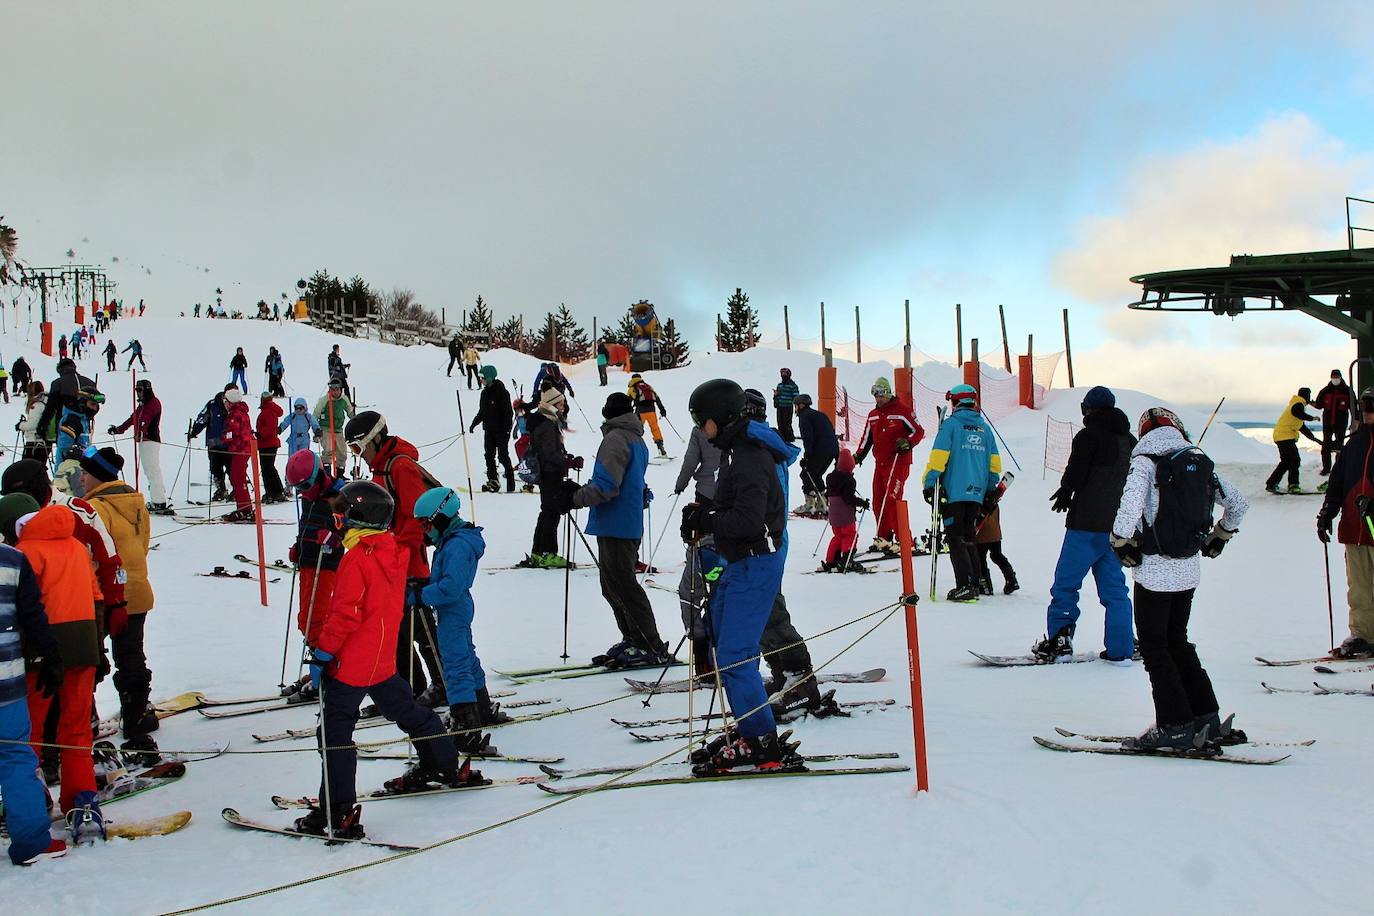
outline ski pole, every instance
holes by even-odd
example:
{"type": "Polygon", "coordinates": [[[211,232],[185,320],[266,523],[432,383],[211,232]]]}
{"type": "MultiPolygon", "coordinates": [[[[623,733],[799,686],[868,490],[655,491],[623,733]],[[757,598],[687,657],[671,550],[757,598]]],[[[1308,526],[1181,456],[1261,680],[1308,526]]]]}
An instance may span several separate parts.
{"type": "Polygon", "coordinates": [[[587,416],[580,406],[580,402],[569,395],[566,399],[574,404],[577,408],[587,424],[589,431],[597,428],[587,416]]]}
{"type": "MultiPolygon", "coordinates": [[[[650,570],[653,566],[653,561],[659,546],[663,537],[672,523],[672,519],[676,516],[676,507],[680,499],[681,493],[675,493],[673,501],[669,511],[668,516],[654,544],[649,556],[648,565],[650,570]]],[[[646,575],[650,573],[646,569],[646,575]]]]}
{"type": "Polygon", "coordinates": [[[322,669],[319,688],[317,694],[317,700],[319,723],[319,741],[322,764],[326,829],[328,838],[332,843],[334,834],[334,826],[332,822],[333,814],[329,781],[328,748],[325,731],[324,708],[324,672],[322,669]]]}
{"type": "Polygon", "coordinates": [[[457,401],[460,424],[460,435],[463,441],[463,450],[469,496],[470,496],[469,504],[471,508],[471,522],[476,525],[475,502],[475,492],[472,481],[470,460],[466,432],[467,428],[464,418],[460,390],[455,388],[455,397],[457,401]]]}
{"type": "MultiPolygon", "coordinates": [[[[662,683],[672,663],[664,666],[658,678],[641,703],[646,708],[650,707],[650,701],[662,683]]],[[[675,657],[689,637],[685,632],[678,644],[674,649],[671,655],[675,657]]]]}
{"type": "MultiPolygon", "coordinates": [[[[1323,547],[1325,563],[1325,571],[1328,606],[1328,615],[1330,643],[1333,649],[1336,645],[1334,639],[1334,615],[1330,569],[1329,542],[1323,542],[1323,547]]],[[[1374,531],[1374,524],[1370,528],[1374,531]]],[[[1367,524],[1370,519],[1366,518],[1367,524]]]]}
{"type": "MultiPolygon", "coordinates": [[[[863,506],[861,510],[855,526],[855,537],[848,554],[844,559],[844,562],[841,568],[842,571],[847,571],[856,553],[858,544],[858,532],[860,528],[864,517],[868,510],[868,506],[863,506]]],[[[821,535],[824,536],[824,531],[821,535]]]]}
{"type": "Polygon", "coordinates": [[[1197,440],[1197,445],[1200,445],[1208,430],[1218,414],[1227,397],[1223,396],[1209,418],[1197,440]]]}
{"type": "Polygon", "coordinates": [[[572,563],[571,511],[565,518],[564,532],[565,580],[563,635],[563,649],[561,659],[566,662],[569,658],[568,643],[570,608],[570,583],[572,563]]]}
{"type": "Polygon", "coordinates": [[[996,437],[1001,441],[1003,449],[1007,452],[1008,457],[1010,457],[1018,472],[1022,470],[1005,439],[996,428],[990,419],[985,415],[982,416],[996,437]]]}
{"type": "Polygon", "coordinates": [[[933,489],[932,506],[931,537],[930,588],[930,600],[936,601],[938,564],[938,560],[943,529],[943,521],[939,512],[942,475],[937,475],[933,489]]]}
{"type": "MultiPolygon", "coordinates": [[[[291,581],[289,586],[290,591],[283,646],[283,654],[280,681],[280,686],[284,696],[287,692],[285,682],[285,676],[289,647],[291,612],[293,607],[296,589],[295,583],[299,567],[299,561],[293,564],[291,581]]],[[[297,541],[299,544],[300,534],[300,497],[298,491],[293,502],[295,507],[297,524],[297,541]]]]}
{"type": "Polygon", "coordinates": [[[662,418],[667,424],[677,437],[681,443],[685,444],[685,440],[681,434],[677,430],[666,414],[662,414],[662,418]]]}

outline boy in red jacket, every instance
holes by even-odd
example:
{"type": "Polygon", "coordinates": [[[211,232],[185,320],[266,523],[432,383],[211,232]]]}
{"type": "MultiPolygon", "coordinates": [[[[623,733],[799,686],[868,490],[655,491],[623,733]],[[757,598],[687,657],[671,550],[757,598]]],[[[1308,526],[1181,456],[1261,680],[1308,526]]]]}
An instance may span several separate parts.
{"type": "Polygon", "coordinates": [[[256,419],[255,430],[264,492],[263,503],[279,503],[289,500],[274,462],[281,447],[281,441],[278,426],[283,414],[282,408],[276,404],[270,391],[265,391],[261,394],[259,412],[256,419]]]}
{"type": "Polygon", "coordinates": [[[380,712],[414,739],[419,762],[403,775],[384,784],[388,792],[401,794],[482,780],[475,770],[459,774],[455,746],[434,711],[416,703],[409,684],[396,674],[396,647],[405,599],[407,557],[390,532],[396,504],[386,490],[371,481],[355,481],[343,486],[335,503],[343,519],[343,541],[346,552],[338,568],[333,594],[317,641],[310,649],[310,674],[321,696],[321,726],[317,733],[324,761],[320,804],[294,823],[298,831],[347,839],[364,837],[356,795],[356,750],[353,746],[353,732],[364,696],[370,696],[380,712]]]}

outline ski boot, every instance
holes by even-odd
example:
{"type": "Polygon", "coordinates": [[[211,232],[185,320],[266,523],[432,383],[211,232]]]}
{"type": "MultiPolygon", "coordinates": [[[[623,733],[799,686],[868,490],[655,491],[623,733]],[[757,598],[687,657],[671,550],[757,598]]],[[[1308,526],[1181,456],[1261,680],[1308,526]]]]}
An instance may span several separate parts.
{"type": "Polygon", "coordinates": [[[450,707],[450,730],[459,733],[452,736],[458,754],[465,756],[499,756],[499,750],[490,743],[491,739],[490,734],[481,732],[483,725],[480,711],[476,703],[459,703],[450,707]]]}
{"type": "MultiPolygon", "coordinates": [[[[536,563],[537,568],[546,569],[564,569],[572,566],[567,559],[555,553],[546,553],[538,556],[536,563]]],[[[535,559],[535,555],[532,555],[531,559],[535,559]]]]}
{"type": "Polygon", "coordinates": [[[480,488],[482,492],[493,493],[500,492],[500,483],[496,477],[489,477],[480,488]]]}
{"type": "Polygon", "coordinates": [[[1072,657],[1073,653],[1072,639],[1074,631],[1074,627],[1070,625],[1062,628],[1052,636],[1044,638],[1032,646],[1031,653],[1040,664],[1056,663],[1062,659],[1066,661],[1072,657]]]}
{"type": "Polygon", "coordinates": [[[419,705],[429,708],[438,708],[448,705],[445,686],[441,681],[434,681],[425,688],[415,699],[419,705]]]}
{"type": "Polygon", "coordinates": [[[625,640],[621,640],[610,647],[603,653],[592,657],[591,664],[603,666],[612,660],[617,659],[624,650],[628,647],[629,643],[625,640]]]}
{"type": "Polygon", "coordinates": [[[668,458],[669,456],[664,445],[663,440],[655,440],[655,444],[661,457],[668,458]]]}
{"type": "Polygon", "coordinates": [[[979,596],[991,596],[995,594],[990,577],[991,576],[983,576],[980,580],[978,586],[978,592],[979,596]]]}
{"type": "Polygon", "coordinates": [[[673,660],[666,644],[662,643],[654,650],[644,649],[632,644],[628,645],[617,657],[606,662],[606,667],[616,669],[655,667],[670,664],[673,660]]]}
{"type": "Polygon", "coordinates": [[[1323,481],[1317,486],[1316,491],[1318,493],[1326,494],[1329,485],[1329,481],[1323,481]]]}
{"type": "Polygon", "coordinates": [[[220,517],[222,521],[233,523],[252,523],[256,521],[253,509],[250,507],[235,510],[220,517]]]}
{"type": "Polygon", "coordinates": [[[478,688],[476,692],[476,700],[482,726],[505,724],[511,721],[511,717],[500,709],[500,704],[492,701],[489,692],[486,688],[478,688]]]}
{"type": "Polygon", "coordinates": [[[1010,595],[1019,590],[1019,583],[1014,572],[1009,572],[1006,576],[1003,589],[1003,595],[1010,595]]]}
{"type": "Polygon", "coordinates": [[[209,499],[210,502],[227,502],[231,497],[230,493],[221,485],[214,489],[209,499]]]}
{"type": "Polygon", "coordinates": [[[315,836],[332,836],[327,821],[333,821],[332,837],[341,840],[355,840],[365,838],[365,833],[361,820],[361,806],[356,804],[347,809],[336,809],[332,818],[327,819],[323,807],[312,805],[307,814],[295,820],[294,831],[315,836]]]}
{"type": "Polygon", "coordinates": [[[1192,725],[1209,747],[1223,747],[1248,743],[1248,737],[1244,731],[1233,727],[1234,714],[1228,715],[1225,720],[1221,720],[1218,711],[1194,718],[1192,725]]]}
{"type": "Polygon", "coordinates": [[[287,696],[286,699],[288,705],[298,705],[314,703],[318,702],[318,690],[312,682],[306,679],[306,682],[300,685],[299,689],[287,696]]]}
{"type": "Polygon", "coordinates": [[[1365,658],[1374,656],[1374,645],[1362,637],[1353,635],[1348,637],[1338,646],[1331,650],[1331,655],[1336,658],[1365,658]]]}
{"type": "Polygon", "coordinates": [[[1286,492],[1290,495],[1301,495],[1303,492],[1299,484],[1290,484],[1286,492]]]}
{"type": "Polygon", "coordinates": [[[125,761],[130,765],[145,769],[152,767],[163,761],[156,740],[149,734],[144,733],[129,738],[120,745],[120,750],[125,761]]]}
{"type": "Polygon", "coordinates": [[[106,839],[105,827],[96,792],[84,791],[76,794],[73,800],[72,808],[66,812],[66,820],[72,841],[74,845],[92,845],[97,837],[102,840],[106,839]]]}
{"type": "Polygon", "coordinates": [[[815,573],[822,574],[822,573],[827,574],[839,571],[838,567],[841,561],[837,561],[833,563],[824,560],[814,571],[815,573]]]}
{"type": "Polygon", "coordinates": [[[164,502],[162,503],[151,503],[147,504],[147,508],[150,514],[159,515],[170,516],[174,514],[174,510],[170,507],[168,503],[164,502]]]}
{"type": "Polygon", "coordinates": [[[113,743],[109,741],[98,741],[92,748],[93,765],[97,788],[102,789],[114,784],[128,775],[128,768],[113,743]]]}
{"type": "Polygon", "coordinates": [[[523,484],[521,488],[521,493],[532,494],[536,492],[534,486],[530,484],[523,484]]]}
{"type": "Polygon", "coordinates": [[[977,587],[973,585],[959,585],[950,590],[946,596],[946,601],[961,603],[977,603],[979,596],[979,591],[977,587]]]}
{"type": "MultiPolygon", "coordinates": [[[[1195,753],[1204,752],[1207,748],[1205,734],[1199,734],[1192,721],[1179,725],[1165,726],[1153,725],[1138,737],[1128,737],[1120,743],[1122,747],[1131,750],[1153,750],[1176,751],[1184,753],[1195,753]]],[[[1216,749],[1212,749],[1212,753],[1217,753],[1216,749]]]]}
{"type": "Polygon", "coordinates": [[[775,732],[755,737],[739,737],[727,743],[713,754],[708,762],[696,764],[692,769],[693,777],[706,778],[751,772],[768,773],[801,772],[806,770],[803,759],[793,750],[784,755],[783,744],[775,732]]]}

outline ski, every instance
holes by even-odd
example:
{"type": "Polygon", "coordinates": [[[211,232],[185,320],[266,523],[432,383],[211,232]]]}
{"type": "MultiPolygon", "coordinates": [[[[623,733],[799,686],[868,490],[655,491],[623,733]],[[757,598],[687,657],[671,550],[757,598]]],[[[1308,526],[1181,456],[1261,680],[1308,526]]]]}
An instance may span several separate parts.
{"type": "MultiPolygon", "coordinates": [[[[207,518],[203,517],[193,517],[177,514],[172,517],[180,524],[191,525],[219,524],[253,526],[256,522],[246,521],[232,521],[222,517],[207,518]]],[[[266,525],[295,525],[295,521],[288,519],[262,519],[261,524],[266,525]]]]}
{"type": "Polygon", "coordinates": [[[172,762],[154,766],[143,771],[138,775],[127,775],[98,791],[97,796],[102,807],[159,788],[175,783],[185,774],[186,768],[184,763],[172,762]]]}
{"type": "MultiPolygon", "coordinates": [[[[561,769],[548,765],[540,765],[540,769],[552,779],[572,779],[617,774],[641,769],[645,764],[609,765],[598,767],[567,769],[561,769]]],[[[896,752],[857,752],[859,753],[803,755],[806,762],[831,762],[849,759],[862,760],[899,759],[900,755],[896,752]]],[[[689,766],[687,761],[672,761],[655,765],[665,767],[689,766]]]]}
{"type": "MultiPolygon", "coordinates": [[[[463,786],[453,786],[406,793],[394,793],[381,789],[359,795],[357,799],[358,803],[366,803],[399,799],[428,797],[453,793],[495,788],[506,786],[527,785],[537,784],[547,777],[541,775],[527,775],[525,776],[487,780],[483,783],[463,786]]],[[[318,805],[318,798],[308,796],[291,798],[278,795],[273,795],[271,800],[275,807],[285,810],[313,807],[318,805]]]]}
{"type": "MultiPolygon", "coordinates": [[[[571,670],[511,679],[518,684],[525,684],[548,680],[577,678],[612,673],[622,673],[626,671],[652,669],[666,667],[662,662],[649,665],[624,666],[613,668],[598,665],[571,670]]],[[[686,663],[674,658],[667,666],[671,667],[682,666],[686,663]]]]}
{"type": "Polygon", "coordinates": [[[1374,687],[1368,688],[1351,688],[1327,687],[1315,681],[1313,688],[1286,688],[1273,686],[1261,681],[1261,685],[1268,693],[1275,694],[1281,693],[1315,695],[1349,695],[1374,696],[1374,687]]]}
{"type": "Polygon", "coordinates": [[[123,765],[125,770],[135,777],[144,776],[148,771],[170,764],[183,764],[195,762],[202,762],[222,756],[230,746],[230,742],[225,741],[213,747],[173,754],[158,752],[159,759],[157,763],[150,766],[136,767],[131,768],[124,764],[125,758],[138,758],[146,752],[131,750],[124,750],[115,746],[113,742],[106,740],[98,740],[93,744],[92,753],[98,762],[102,755],[113,764],[123,765]]]}
{"type": "Polygon", "coordinates": [[[164,836],[181,830],[192,820],[191,811],[179,811],[164,816],[123,823],[105,820],[106,838],[116,838],[136,839],[154,836],[164,836]]]}
{"type": "MultiPolygon", "coordinates": [[[[312,737],[317,733],[313,726],[299,729],[290,729],[279,733],[264,735],[253,734],[254,739],[261,742],[312,737]]],[[[494,727],[502,727],[540,719],[568,712],[568,708],[560,707],[553,710],[547,710],[520,716],[511,717],[511,721],[494,727]]],[[[392,723],[384,717],[379,716],[359,721],[354,730],[387,726],[392,723]]],[[[447,722],[445,718],[441,716],[441,722],[447,722]]]]}
{"type": "Polygon", "coordinates": [[[1289,758],[1289,754],[1278,756],[1251,756],[1226,753],[1201,753],[1164,750],[1129,749],[1119,746],[1100,744],[1072,744],[1055,741],[1037,736],[1033,736],[1033,740],[1042,747],[1059,752],[1100,754],[1166,758],[1249,765],[1268,765],[1278,763],[1289,758]]]}
{"type": "Polygon", "coordinates": [[[1100,657],[1095,653],[1082,653],[1071,656],[1060,656],[1052,662],[1046,662],[1033,655],[1004,656],[988,655],[968,650],[970,654],[989,666],[1000,667],[1039,666],[1057,664],[1084,663],[1098,661],[1100,657]]]}
{"type": "Polygon", "coordinates": [[[245,818],[234,809],[225,807],[222,811],[222,817],[227,823],[242,828],[293,837],[322,841],[329,844],[348,843],[401,851],[408,851],[422,848],[417,846],[379,841],[365,838],[359,839],[331,839],[326,836],[305,833],[288,828],[277,827],[245,818]]]}
{"type": "MultiPolygon", "coordinates": [[[[1084,734],[1078,733],[1059,727],[1055,727],[1055,731],[1062,737],[1071,738],[1078,738],[1086,741],[1116,744],[1120,744],[1128,736],[1113,736],[1084,734]]],[[[1291,742],[1255,741],[1243,742],[1249,746],[1278,747],[1309,747],[1315,743],[1315,738],[1291,742]]],[[[1239,746],[1241,745],[1227,745],[1227,747],[1239,746]]]]}
{"type": "MultiPolygon", "coordinates": [[[[565,758],[561,756],[543,755],[510,755],[498,754],[492,755],[473,756],[471,760],[483,762],[491,761],[496,762],[539,764],[554,764],[563,762],[565,758]]],[[[359,760],[404,760],[411,759],[412,755],[397,752],[385,751],[381,748],[373,748],[361,747],[359,760]]]]}
{"type": "MultiPolygon", "coordinates": [[[[855,673],[839,672],[817,674],[817,683],[873,683],[883,680],[887,673],[885,668],[877,668],[855,673]]],[[[668,682],[656,686],[651,682],[643,681],[626,678],[626,682],[634,693],[675,693],[688,691],[688,682],[684,680],[668,682]]],[[[714,680],[699,680],[697,682],[697,689],[711,689],[714,685],[714,680]]]]}
{"type": "Polygon", "coordinates": [[[1273,660],[1258,656],[1253,657],[1256,661],[1266,666],[1279,667],[1301,666],[1301,665],[1350,661],[1369,661],[1369,658],[1353,658],[1349,659],[1327,655],[1326,656],[1284,660],[1273,660]]]}
{"type": "MultiPolygon", "coordinates": [[[[686,716],[637,721],[623,720],[612,718],[611,722],[623,728],[643,728],[677,724],[685,724],[691,721],[714,720],[721,718],[721,713],[712,713],[708,715],[699,716],[694,720],[686,716]]],[[[895,699],[889,699],[851,701],[835,704],[842,708],[884,707],[895,705],[895,699]]],[[[788,712],[807,711],[805,706],[788,712]]]]}
{"type": "Polygon", "coordinates": [[[708,777],[685,776],[677,777],[658,777],[643,779],[627,779],[609,783],[582,787],[537,783],[537,789],[555,795],[573,795],[585,792],[653,786],[699,784],[757,779],[779,779],[793,777],[813,777],[890,774],[909,771],[910,767],[903,765],[837,768],[825,768],[778,772],[758,771],[725,774],[708,777]]]}
{"type": "Polygon", "coordinates": [[[600,667],[591,663],[581,663],[579,664],[572,664],[506,671],[493,669],[495,673],[508,678],[522,678],[551,673],[578,670],[584,670],[589,668],[600,667]]]}
{"type": "MultiPolygon", "coordinates": [[[[295,567],[279,559],[265,563],[267,567],[286,572],[291,572],[295,570],[295,567]]],[[[234,559],[252,566],[259,566],[258,562],[242,554],[235,554],[234,559]]]]}
{"type": "MultiPolygon", "coordinates": [[[[266,705],[235,709],[213,709],[201,707],[196,710],[203,716],[211,719],[230,718],[287,709],[315,709],[316,705],[315,700],[290,702],[290,697],[266,705]]],[[[299,696],[293,693],[292,697],[299,696]]]]}
{"type": "MultiPolygon", "coordinates": [[[[199,573],[198,576],[227,579],[236,579],[254,582],[258,581],[257,578],[246,571],[242,571],[238,573],[230,573],[226,571],[221,567],[215,571],[207,573],[199,573]]],[[[267,580],[270,583],[276,583],[282,581],[278,576],[267,580]]]]}
{"type": "MultiPolygon", "coordinates": [[[[198,692],[193,691],[155,702],[154,707],[156,717],[160,720],[184,712],[190,711],[206,705],[204,695],[198,692]]],[[[95,738],[108,738],[116,734],[122,726],[122,715],[117,715],[100,720],[97,726],[95,738]]]]}
{"type": "Polygon", "coordinates": [[[1366,664],[1343,669],[1335,669],[1325,665],[1315,665],[1313,670],[1317,673],[1331,675],[1350,673],[1358,673],[1370,671],[1374,671],[1374,664],[1366,664]]]}

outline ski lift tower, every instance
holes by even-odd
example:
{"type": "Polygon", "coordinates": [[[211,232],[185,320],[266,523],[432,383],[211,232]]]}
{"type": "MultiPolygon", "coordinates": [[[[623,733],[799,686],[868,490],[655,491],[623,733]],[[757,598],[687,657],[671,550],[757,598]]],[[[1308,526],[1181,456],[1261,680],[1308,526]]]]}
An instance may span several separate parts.
{"type": "Polygon", "coordinates": [[[1347,249],[1265,255],[1233,255],[1228,266],[1165,271],[1138,275],[1129,279],[1142,287],[1139,299],[1127,305],[1132,310],[1160,312],[1195,312],[1235,318],[1241,315],[1299,311],[1349,334],[1356,344],[1356,357],[1351,366],[1351,382],[1358,363],[1360,391],[1374,385],[1374,248],[1356,248],[1356,232],[1374,233],[1374,228],[1355,225],[1351,220],[1351,204],[1374,207],[1374,201],[1346,197],[1347,249]]]}

